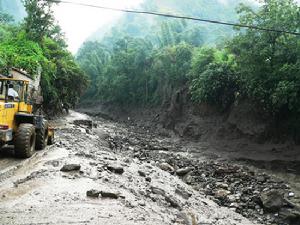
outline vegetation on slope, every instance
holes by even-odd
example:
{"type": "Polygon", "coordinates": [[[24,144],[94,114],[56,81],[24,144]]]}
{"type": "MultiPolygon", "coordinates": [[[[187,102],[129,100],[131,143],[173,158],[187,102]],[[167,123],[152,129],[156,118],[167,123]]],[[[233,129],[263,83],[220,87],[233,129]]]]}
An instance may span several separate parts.
{"type": "MultiPolygon", "coordinates": [[[[211,45],[211,38],[205,34],[208,29],[185,21],[153,18],[151,28],[145,28],[144,24],[146,20],[141,23],[135,20],[135,16],[128,16],[134,22],[127,24],[126,33],[117,27],[113,29],[110,36],[105,37],[100,41],[88,42],[84,44],[78,53],[77,59],[84,71],[90,75],[93,84],[84,97],[122,104],[135,104],[150,105],[163,103],[171,98],[172,93],[180,88],[188,86],[193,100],[197,103],[205,102],[216,106],[221,110],[225,110],[240,99],[246,98],[251,100],[277,121],[287,118],[298,126],[299,122],[295,123],[299,119],[300,103],[300,40],[299,36],[278,32],[268,32],[251,29],[236,30],[237,34],[232,39],[217,45],[211,45]],[[147,35],[137,35],[145,31],[145,29],[152,29],[152,34],[146,32],[147,35]],[[196,30],[191,33],[186,31],[195,28],[196,30]],[[130,31],[136,30],[133,35],[130,31]]],[[[264,0],[258,10],[245,5],[240,6],[237,11],[240,23],[274,29],[278,29],[299,32],[300,28],[300,9],[294,0],[264,0]]],[[[220,4],[207,4],[213,10],[220,10],[220,4]]],[[[166,8],[170,7],[171,1],[164,0],[162,5],[166,8]]],[[[204,14],[198,13],[196,5],[192,13],[203,18],[204,14]]],[[[153,4],[146,7],[153,9],[157,6],[153,0],[153,4]]],[[[176,9],[184,9],[178,1],[176,9]]],[[[219,27],[221,34],[225,28],[219,27]]],[[[198,1],[201,6],[202,1],[198,1]]]]}
{"type": "Polygon", "coordinates": [[[47,111],[58,112],[62,110],[62,104],[71,106],[76,104],[87,85],[87,77],[75,62],[72,55],[66,48],[67,46],[59,27],[55,21],[52,10],[52,4],[44,0],[24,0],[23,2],[27,12],[27,16],[22,24],[13,24],[10,16],[4,13],[1,14],[2,18],[0,26],[0,72],[6,74],[11,67],[16,67],[24,70],[28,72],[33,76],[37,73],[37,70],[42,69],[42,86],[44,101],[44,105],[47,111]]]}

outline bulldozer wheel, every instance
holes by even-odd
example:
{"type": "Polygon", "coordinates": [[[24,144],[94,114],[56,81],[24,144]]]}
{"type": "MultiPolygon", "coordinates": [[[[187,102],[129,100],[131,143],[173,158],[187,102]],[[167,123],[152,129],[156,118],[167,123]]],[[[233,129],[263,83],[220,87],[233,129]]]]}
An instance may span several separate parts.
{"type": "Polygon", "coordinates": [[[24,124],[20,124],[16,133],[15,134],[14,142],[15,148],[15,156],[19,158],[28,158],[32,156],[34,152],[36,139],[35,127],[31,124],[23,123],[24,124]]]}
{"type": "Polygon", "coordinates": [[[48,140],[48,122],[45,120],[43,120],[41,129],[37,129],[36,132],[36,144],[35,146],[36,150],[42,150],[47,146],[48,140]]]}
{"type": "Polygon", "coordinates": [[[53,145],[55,142],[54,133],[53,135],[48,137],[48,143],[46,144],[50,145],[53,145]]]}

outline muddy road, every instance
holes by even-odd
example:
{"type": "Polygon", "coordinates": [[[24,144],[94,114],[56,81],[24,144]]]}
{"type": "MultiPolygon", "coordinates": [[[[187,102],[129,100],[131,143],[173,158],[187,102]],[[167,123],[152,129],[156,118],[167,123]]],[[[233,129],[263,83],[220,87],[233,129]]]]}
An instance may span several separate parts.
{"type": "Polygon", "coordinates": [[[118,224],[127,225],[135,224],[164,225],[168,224],[197,225],[221,225],[239,224],[243,225],[262,224],[299,224],[299,211],[297,206],[299,199],[298,187],[299,175],[293,170],[290,174],[281,170],[274,174],[266,166],[259,169],[255,162],[233,162],[203,154],[187,151],[188,145],[170,138],[161,138],[143,129],[98,118],[90,118],[83,114],[73,112],[68,116],[56,121],[56,143],[45,150],[37,153],[29,160],[16,160],[11,157],[11,149],[7,149],[1,154],[0,165],[0,224],[29,225],[54,224],[58,225],[77,224],[118,224]],[[88,123],[92,120],[93,124],[88,123]]]}

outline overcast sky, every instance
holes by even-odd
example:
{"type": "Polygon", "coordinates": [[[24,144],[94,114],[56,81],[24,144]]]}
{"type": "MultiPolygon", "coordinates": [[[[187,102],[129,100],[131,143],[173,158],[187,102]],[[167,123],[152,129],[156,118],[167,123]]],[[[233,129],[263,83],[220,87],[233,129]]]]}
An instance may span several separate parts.
{"type": "MultiPolygon", "coordinates": [[[[54,8],[56,18],[61,26],[66,36],[67,41],[71,52],[75,53],[82,43],[94,32],[102,26],[108,24],[114,20],[122,15],[121,13],[93,8],[81,6],[77,6],[69,4],[60,4],[54,8]]],[[[140,4],[142,0],[82,0],[71,0],[75,2],[79,2],[87,4],[91,4],[104,6],[122,8],[135,8],[140,4]]]]}

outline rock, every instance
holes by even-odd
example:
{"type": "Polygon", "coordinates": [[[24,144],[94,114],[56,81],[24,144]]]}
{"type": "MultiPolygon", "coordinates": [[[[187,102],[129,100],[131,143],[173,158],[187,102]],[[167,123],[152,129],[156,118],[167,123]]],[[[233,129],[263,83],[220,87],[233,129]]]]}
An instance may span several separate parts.
{"type": "Polygon", "coordinates": [[[175,208],[181,208],[179,201],[173,196],[165,196],[165,200],[169,203],[170,203],[171,206],[175,208]]]}
{"type": "Polygon", "coordinates": [[[177,188],[175,191],[175,193],[179,195],[183,198],[187,200],[188,199],[192,196],[192,194],[185,190],[181,188],[177,188]]]}
{"type": "Polygon", "coordinates": [[[165,191],[162,189],[157,187],[151,186],[151,192],[154,194],[165,196],[165,191]]]}
{"type": "Polygon", "coordinates": [[[138,173],[140,176],[145,177],[146,177],[146,173],[143,171],[139,170],[138,173]]]}
{"type": "Polygon", "coordinates": [[[190,184],[192,183],[193,179],[192,175],[191,177],[192,171],[191,171],[188,173],[182,178],[185,183],[190,184]]]}
{"type": "Polygon", "coordinates": [[[288,197],[294,197],[295,195],[295,193],[291,192],[288,194],[288,197]]]}
{"type": "Polygon", "coordinates": [[[138,205],[138,203],[134,201],[133,202],[129,201],[125,201],[125,206],[129,208],[136,208],[138,205]]]}
{"type": "Polygon", "coordinates": [[[228,206],[231,208],[239,208],[239,204],[235,202],[233,203],[232,203],[228,206]]]}
{"type": "Polygon", "coordinates": [[[146,206],[146,202],[142,200],[138,202],[138,205],[142,206],[146,206]]]}
{"type": "Polygon", "coordinates": [[[227,190],[221,189],[217,190],[215,193],[215,197],[219,199],[225,199],[231,192],[227,190]]]}
{"type": "Polygon", "coordinates": [[[231,203],[235,202],[237,200],[235,196],[234,195],[231,195],[227,196],[228,201],[231,203]]]}
{"type": "Polygon", "coordinates": [[[91,130],[87,129],[85,130],[87,134],[91,134],[92,133],[91,130]]]}
{"type": "Polygon", "coordinates": [[[206,222],[207,221],[202,222],[202,220],[199,224],[197,221],[197,219],[194,213],[193,212],[181,211],[177,216],[179,220],[180,218],[180,224],[189,225],[198,225],[196,224],[202,225],[200,224],[207,225],[211,225],[214,224],[208,221],[206,222]]]}
{"type": "Polygon", "coordinates": [[[100,191],[93,189],[88,191],[87,190],[86,195],[89,197],[98,198],[100,194],[100,191]]]}
{"type": "Polygon", "coordinates": [[[116,193],[107,191],[101,191],[100,193],[102,198],[107,198],[118,199],[120,197],[120,193],[116,193]]]}
{"type": "Polygon", "coordinates": [[[93,121],[89,120],[74,120],[73,123],[74,124],[78,126],[86,126],[91,129],[92,129],[93,125],[93,121]]]}
{"type": "Polygon", "coordinates": [[[228,190],[229,186],[229,185],[225,183],[217,182],[216,185],[217,188],[225,189],[228,190]]]}
{"type": "Polygon", "coordinates": [[[108,167],[107,165],[107,169],[112,172],[118,174],[123,174],[124,172],[124,168],[120,166],[109,165],[108,167]]]}
{"type": "Polygon", "coordinates": [[[151,182],[152,181],[151,177],[146,177],[145,179],[147,182],[151,182]]]}
{"type": "Polygon", "coordinates": [[[170,164],[166,163],[161,163],[159,166],[160,169],[168,172],[174,172],[174,169],[170,164]]]}
{"type": "Polygon", "coordinates": [[[60,171],[65,172],[75,171],[79,171],[81,167],[79,164],[67,164],[63,166],[60,170],[60,171]]]}
{"type": "Polygon", "coordinates": [[[285,209],[281,209],[279,213],[280,218],[281,218],[285,221],[289,223],[287,224],[292,224],[296,225],[300,224],[300,212],[295,210],[296,209],[292,209],[284,208],[285,209]]]}
{"type": "Polygon", "coordinates": [[[52,165],[54,167],[58,167],[59,165],[59,161],[55,160],[51,161],[49,161],[44,164],[47,165],[52,165]]]}
{"type": "Polygon", "coordinates": [[[258,176],[256,179],[257,181],[262,183],[266,181],[266,178],[263,176],[258,176]]]}
{"type": "Polygon", "coordinates": [[[187,168],[183,168],[176,170],[176,174],[179,176],[184,176],[190,172],[194,170],[194,168],[192,167],[185,167],[187,168]]]}
{"type": "Polygon", "coordinates": [[[271,212],[277,212],[283,207],[284,203],[284,199],[283,195],[280,192],[273,190],[269,191],[267,191],[262,193],[260,196],[260,198],[262,205],[266,211],[271,212]]]}

